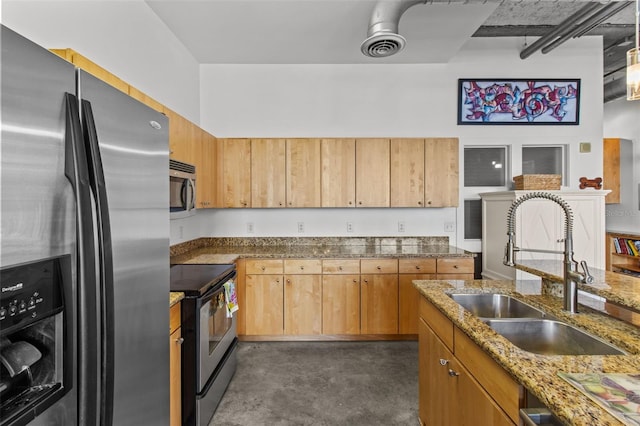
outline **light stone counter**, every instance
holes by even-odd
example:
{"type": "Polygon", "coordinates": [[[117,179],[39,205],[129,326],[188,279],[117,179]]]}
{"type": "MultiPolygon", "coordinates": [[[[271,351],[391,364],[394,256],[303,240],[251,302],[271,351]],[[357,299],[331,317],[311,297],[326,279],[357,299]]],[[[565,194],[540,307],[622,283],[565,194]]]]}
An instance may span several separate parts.
{"type": "Polygon", "coordinates": [[[170,292],[169,297],[169,305],[170,307],[181,301],[185,296],[183,292],[170,292]]]}
{"type": "Polygon", "coordinates": [[[562,310],[562,299],[543,293],[540,283],[484,280],[469,281],[414,281],[415,287],[462,331],[466,334],[531,393],[549,408],[555,416],[568,425],[602,426],[607,425],[622,425],[620,421],[558,376],[557,372],[626,373],[640,373],[640,329],[630,324],[610,317],[581,305],[579,314],[568,314],[562,310]],[[521,350],[452,300],[447,294],[456,292],[471,293],[496,293],[511,294],[531,305],[539,308],[563,321],[574,325],[613,344],[626,351],[629,355],[587,356],[548,356],[535,354],[521,350]]]}

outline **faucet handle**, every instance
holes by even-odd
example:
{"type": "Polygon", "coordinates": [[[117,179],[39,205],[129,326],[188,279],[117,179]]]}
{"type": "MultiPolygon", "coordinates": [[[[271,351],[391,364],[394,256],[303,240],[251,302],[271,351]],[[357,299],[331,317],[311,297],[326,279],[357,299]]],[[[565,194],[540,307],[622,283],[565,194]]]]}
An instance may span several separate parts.
{"type": "Polygon", "coordinates": [[[590,273],[587,264],[587,262],[583,260],[583,261],[579,262],[584,272],[585,277],[584,280],[585,283],[590,284],[594,282],[594,278],[590,273]]]}

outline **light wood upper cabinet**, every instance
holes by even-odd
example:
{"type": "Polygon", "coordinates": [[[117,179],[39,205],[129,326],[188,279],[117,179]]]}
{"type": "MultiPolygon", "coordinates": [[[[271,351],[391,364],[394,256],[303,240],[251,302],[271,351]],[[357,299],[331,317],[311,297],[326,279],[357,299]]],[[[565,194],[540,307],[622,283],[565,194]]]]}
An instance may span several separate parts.
{"type": "Polygon", "coordinates": [[[193,124],[188,120],[170,109],[165,107],[163,111],[169,120],[169,138],[170,158],[176,160],[191,164],[195,164],[196,148],[197,148],[192,139],[193,133],[193,124]]]}
{"type": "Polygon", "coordinates": [[[458,207],[459,182],[459,165],[458,161],[459,149],[459,143],[457,138],[429,138],[425,140],[425,207],[458,207]]]}
{"type": "Polygon", "coordinates": [[[196,129],[196,133],[199,133],[199,137],[194,138],[200,147],[198,156],[196,159],[197,180],[196,185],[196,199],[198,208],[213,208],[219,206],[215,175],[215,171],[217,160],[217,148],[216,150],[217,139],[212,135],[200,129],[196,129]]]}
{"type": "Polygon", "coordinates": [[[321,207],[321,144],[320,139],[286,139],[286,193],[287,207],[296,207],[300,208],[309,207],[321,207]]]}
{"type": "Polygon", "coordinates": [[[425,143],[424,139],[391,139],[391,207],[423,207],[425,192],[424,186],[425,176],[425,143]]]}
{"type": "Polygon", "coordinates": [[[356,175],[355,144],[355,139],[322,139],[321,144],[321,178],[322,184],[321,207],[355,207],[355,183],[356,175]]]}
{"type": "Polygon", "coordinates": [[[286,139],[251,139],[251,206],[254,208],[282,208],[286,206],[286,139]]]}
{"type": "Polygon", "coordinates": [[[218,159],[218,163],[221,163],[221,167],[217,172],[218,180],[222,182],[222,188],[220,192],[220,207],[229,208],[244,208],[251,207],[251,143],[249,139],[218,139],[219,148],[218,153],[222,160],[218,159]]]}
{"type": "Polygon", "coordinates": [[[357,207],[390,207],[390,139],[356,139],[356,193],[357,207]]]}

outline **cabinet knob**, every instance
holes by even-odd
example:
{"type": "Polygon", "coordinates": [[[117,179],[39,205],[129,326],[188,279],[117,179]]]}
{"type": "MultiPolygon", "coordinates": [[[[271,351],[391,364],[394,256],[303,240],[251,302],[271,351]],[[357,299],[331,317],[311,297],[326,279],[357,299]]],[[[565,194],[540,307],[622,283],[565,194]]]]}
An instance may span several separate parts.
{"type": "Polygon", "coordinates": [[[351,205],[354,203],[351,201],[349,201],[348,204],[351,205]]]}
{"type": "Polygon", "coordinates": [[[278,277],[276,280],[276,283],[279,283],[280,281],[278,277]]]}
{"type": "Polygon", "coordinates": [[[287,284],[290,284],[291,283],[290,279],[288,279],[286,280],[287,284]]]}
{"type": "Polygon", "coordinates": [[[353,283],[357,283],[357,280],[355,279],[353,279],[353,283]]]}
{"type": "Polygon", "coordinates": [[[300,266],[300,269],[303,270],[304,270],[304,266],[300,266]]]}
{"type": "Polygon", "coordinates": [[[358,204],[361,205],[362,205],[362,201],[359,201],[358,204]]]}
{"type": "Polygon", "coordinates": [[[422,201],[418,201],[418,205],[422,205],[422,201]]]}
{"type": "Polygon", "coordinates": [[[428,201],[427,204],[430,205],[431,205],[431,201],[428,201]]]}
{"type": "Polygon", "coordinates": [[[282,206],[284,204],[281,202],[279,202],[279,206],[282,206]]]}
{"type": "Polygon", "coordinates": [[[454,377],[458,377],[459,375],[459,373],[451,369],[449,369],[448,372],[449,376],[454,377]]]}
{"type": "Polygon", "coordinates": [[[453,265],[454,270],[455,269],[458,269],[460,267],[457,265],[453,265]]]}
{"type": "Polygon", "coordinates": [[[265,266],[261,266],[261,270],[264,271],[265,270],[265,266]]]}
{"type": "Polygon", "coordinates": [[[339,265],[338,270],[342,271],[344,269],[342,268],[344,267],[340,266],[339,265]]]}
{"type": "Polygon", "coordinates": [[[378,269],[376,270],[380,270],[383,269],[379,266],[375,267],[378,269]]]}
{"type": "Polygon", "coordinates": [[[368,280],[365,279],[364,282],[366,285],[368,282],[368,280]]]}
{"type": "Polygon", "coordinates": [[[448,364],[449,362],[449,360],[445,359],[441,359],[443,358],[439,359],[439,361],[440,365],[444,366],[448,364]]]}
{"type": "Polygon", "coordinates": [[[184,341],[184,338],[180,337],[179,339],[178,337],[175,341],[178,345],[182,345],[184,341]]]}
{"type": "Polygon", "coordinates": [[[416,265],[416,269],[419,270],[420,270],[420,266],[418,265],[416,265]]]}

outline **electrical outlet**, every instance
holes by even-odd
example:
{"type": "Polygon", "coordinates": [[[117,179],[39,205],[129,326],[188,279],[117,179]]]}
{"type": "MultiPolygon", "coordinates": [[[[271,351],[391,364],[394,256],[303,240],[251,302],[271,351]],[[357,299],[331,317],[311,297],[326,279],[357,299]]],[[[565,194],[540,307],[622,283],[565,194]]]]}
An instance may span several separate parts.
{"type": "Polygon", "coordinates": [[[254,233],[254,223],[252,222],[248,222],[247,221],[246,226],[247,233],[254,233]]]}
{"type": "Polygon", "coordinates": [[[352,222],[347,222],[346,226],[347,230],[347,232],[353,232],[353,226],[352,222]]]}
{"type": "Polygon", "coordinates": [[[444,225],[444,231],[447,232],[455,232],[456,227],[455,222],[445,222],[444,225]]]}
{"type": "Polygon", "coordinates": [[[304,222],[298,222],[297,225],[298,233],[304,233],[305,231],[304,226],[304,222]]]}
{"type": "Polygon", "coordinates": [[[405,232],[405,222],[403,221],[399,221],[398,224],[398,232],[402,233],[405,232]]]}

